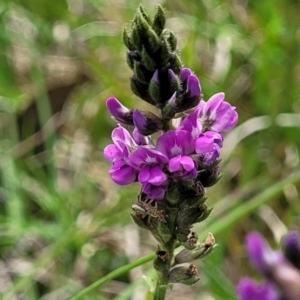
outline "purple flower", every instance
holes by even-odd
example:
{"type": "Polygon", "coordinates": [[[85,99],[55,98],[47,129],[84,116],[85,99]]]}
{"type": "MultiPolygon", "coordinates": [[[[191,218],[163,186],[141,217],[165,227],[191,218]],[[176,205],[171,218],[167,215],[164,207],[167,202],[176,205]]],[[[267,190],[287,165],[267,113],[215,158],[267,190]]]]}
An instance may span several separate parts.
{"type": "Polygon", "coordinates": [[[137,148],[138,146],[133,139],[127,130],[121,126],[119,126],[112,131],[112,139],[114,143],[109,145],[105,147],[104,152],[104,157],[108,160],[112,162],[117,159],[127,159],[129,155],[129,151],[130,152],[137,148]]]}
{"type": "Polygon", "coordinates": [[[246,245],[250,259],[254,267],[262,274],[266,276],[270,273],[270,269],[274,266],[282,262],[283,258],[282,253],[273,251],[263,237],[259,234],[255,232],[251,232],[253,233],[248,234],[246,240],[246,245]]]}
{"type": "Polygon", "coordinates": [[[192,76],[192,71],[188,68],[182,68],[180,71],[179,76],[180,80],[184,82],[187,81],[188,78],[191,74],[192,76]]]}
{"type": "Polygon", "coordinates": [[[210,98],[207,102],[200,101],[199,105],[201,108],[200,117],[205,131],[210,130],[220,132],[228,131],[233,128],[236,124],[238,120],[238,115],[235,109],[235,107],[231,106],[228,102],[224,102],[225,94],[223,93],[217,93],[210,98]]]}
{"type": "MultiPolygon", "coordinates": [[[[267,280],[265,284],[260,286],[247,279],[242,279],[238,287],[238,292],[242,300],[253,299],[247,295],[252,295],[254,299],[267,299],[265,300],[273,299],[300,300],[300,272],[281,252],[272,250],[262,236],[255,232],[249,234],[246,239],[246,244],[250,259],[253,265],[267,280]]],[[[285,245],[295,245],[295,240],[292,233],[286,237],[285,245]]]]}
{"type": "Polygon", "coordinates": [[[191,133],[187,131],[183,130],[170,130],[161,135],[157,140],[157,142],[156,149],[165,155],[169,158],[176,157],[174,156],[181,155],[189,155],[194,152],[193,138],[191,133]]]}
{"type": "Polygon", "coordinates": [[[276,289],[272,284],[268,283],[259,284],[256,282],[248,278],[245,278],[241,279],[237,287],[237,293],[239,297],[240,300],[281,300],[280,295],[276,289]]]}
{"type": "Polygon", "coordinates": [[[125,163],[124,161],[120,160],[116,160],[113,164],[112,168],[109,171],[109,173],[114,182],[120,185],[127,185],[136,181],[136,178],[138,171],[133,168],[125,163]]]}
{"type": "Polygon", "coordinates": [[[187,87],[186,92],[189,98],[200,97],[201,93],[201,88],[199,80],[195,75],[190,75],[187,80],[187,87]]]}
{"type": "Polygon", "coordinates": [[[200,134],[202,131],[202,125],[199,118],[200,110],[201,109],[197,108],[195,110],[182,120],[179,127],[177,128],[180,130],[185,130],[191,133],[193,138],[198,138],[200,134]]]}
{"type": "Polygon", "coordinates": [[[161,167],[168,163],[168,159],[165,155],[158,151],[152,148],[145,146],[140,146],[137,150],[132,153],[130,157],[130,165],[139,170],[138,180],[142,185],[142,191],[147,194],[147,196],[153,199],[159,200],[163,198],[165,193],[165,188],[168,183],[168,179],[167,175],[163,171],[161,167]]]}
{"type": "Polygon", "coordinates": [[[169,163],[168,167],[170,172],[178,172],[174,177],[179,177],[183,176],[186,178],[192,178],[196,177],[196,165],[192,159],[192,158],[188,156],[194,152],[193,138],[191,133],[187,131],[183,130],[172,130],[165,133],[157,139],[157,144],[156,149],[161,152],[169,158],[169,163]]]}
{"type": "Polygon", "coordinates": [[[150,148],[146,146],[141,146],[131,154],[130,159],[130,165],[139,170],[145,166],[147,166],[152,165],[167,164],[169,160],[168,159],[164,154],[152,148],[150,148]]]}
{"type": "Polygon", "coordinates": [[[167,177],[166,175],[159,166],[155,165],[157,166],[146,166],[139,171],[138,179],[140,183],[144,184],[148,183],[156,186],[160,186],[167,183],[167,177]]]}
{"type": "Polygon", "coordinates": [[[142,185],[142,192],[146,194],[149,198],[157,200],[162,200],[164,197],[166,190],[166,188],[165,187],[153,185],[149,183],[145,183],[147,184],[142,185]]]}
{"type": "Polygon", "coordinates": [[[199,138],[195,139],[194,144],[196,153],[202,155],[203,155],[203,160],[205,165],[211,165],[214,161],[218,159],[220,154],[220,148],[222,147],[223,141],[222,135],[219,133],[211,131],[207,131],[201,134],[200,134],[199,138]]]}
{"type": "Polygon", "coordinates": [[[133,122],[132,117],[133,111],[129,109],[120,103],[117,99],[112,97],[107,100],[106,105],[108,110],[114,119],[119,122],[126,125],[133,125],[133,122]]]}

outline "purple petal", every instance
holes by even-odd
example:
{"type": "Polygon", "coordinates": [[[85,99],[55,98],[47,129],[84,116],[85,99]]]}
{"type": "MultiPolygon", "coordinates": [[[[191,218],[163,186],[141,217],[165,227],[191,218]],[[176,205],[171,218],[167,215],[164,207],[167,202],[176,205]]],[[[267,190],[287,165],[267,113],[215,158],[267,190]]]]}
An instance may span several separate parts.
{"type": "Polygon", "coordinates": [[[105,147],[103,152],[105,159],[106,159],[111,162],[115,161],[117,159],[122,159],[123,157],[123,155],[119,148],[113,144],[111,144],[105,147]]]}
{"type": "Polygon", "coordinates": [[[193,142],[193,138],[191,133],[187,131],[183,130],[170,130],[160,136],[157,140],[157,144],[156,149],[164,154],[168,157],[170,158],[174,157],[178,155],[187,155],[191,154],[194,150],[193,142]]]}
{"type": "Polygon", "coordinates": [[[148,165],[165,164],[168,162],[168,158],[162,153],[154,149],[149,148],[145,146],[141,146],[131,154],[130,158],[130,162],[131,166],[136,167],[134,168],[140,169],[145,166],[148,165]]]}
{"type": "Polygon", "coordinates": [[[213,150],[214,142],[214,138],[213,136],[201,134],[199,138],[198,138],[194,141],[195,151],[198,154],[204,154],[212,151],[213,150]]]}
{"type": "Polygon", "coordinates": [[[116,161],[110,170],[109,173],[114,182],[120,185],[127,185],[134,182],[136,179],[137,171],[122,161],[116,161]]]}
{"type": "Polygon", "coordinates": [[[261,273],[267,275],[271,267],[281,262],[282,262],[282,255],[278,252],[273,251],[268,244],[261,235],[255,232],[247,234],[246,241],[246,245],[250,259],[254,267],[261,273]]]}
{"type": "Polygon", "coordinates": [[[153,184],[151,185],[159,186],[165,184],[167,180],[167,176],[162,170],[159,166],[153,166],[155,167],[147,166],[140,170],[138,177],[138,181],[143,184],[148,183],[146,182],[153,184]]]}
{"type": "Polygon", "coordinates": [[[111,115],[119,122],[131,125],[133,124],[132,121],[132,115],[131,117],[132,111],[123,105],[115,98],[109,98],[106,103],[107,108],[111,115]]]}
{"type": "Polygon", "coordinates": [[[160,186],[156,186],[149,183],[147,183],[142,186],[142,192],[144,192],[149,198],[157,200],[161,200],[164,198],[165,192],[165,188],[160,186]]]}
{"type": "Polygon", "coordinates": [[[132,134],[134,141],[139,145],[148,145],[149,143],[149,139],[148,137],[143,135],[139,133],[138,129],[135,127],[132,134]]]}
{"type": "Polygon", "coordinates": [[[224,101],[225,93],[217,93],[210,98],[203,106],[200,116],[203,126],[209,130],[220,132],[227,131],[233,128],[236,124],[238,120],[238,115],[236,111],[235,112],[235,107],[231,106],[229,103],[224,101]]]}
{"type": "Polygon", "coordinates": [[[187,80],[187,92],[190,98],[191,97],[200,97],[201,93],[201,88],[199,80],[195,75],[190,75],[187,80]]]}
{"type": "Polygon", "coordinates": [[[185,118],[182,120],[180,126],[177,128],[180,130],[184,130],[189,131],[194,139],[198,137],[202,131],[202,125],[199,119],[200,108],[197,108],[190,114],[185,118]]]}
{"type": "Polygon", "coordinates": [[[145,130],[147,127],[147,118],[145,117],[144,116],[139,110],[135,110],[133,114],[133,120],[134,124],[138,130],[145,130]]]}
{"type": "Polygon", "coordinates": [[[192,75],[192,71],[188,68],[182,68],[179,75],[180,80],[184,82],[185,81],[187,80],[190,75],[192,75]]]}
{"type": "Polygon", "coordinates": [[[169,162],[169,168],[170,172],[176,172],[180,170],[190,171],[194,169],[195,167],[194,161],[188,156],[184,156],[178,155],[178,156],[171,158],[169,162]]]}
{"type": "Polygon", "coordinates": [[[214,143],[213,146],[213,150],[209,152],[204,154],[204,164],[207,166],[211,165],[213,163],[219,158],[220,154],[220,148],[218,144],[214,143]]]}
{"type": "Polygon", "coordinates": [[[112,139],[114,143],[120,150],[124,150],[125,147],[129,147],[132,149],[136,148],[137,146],[137,145],[127,130],[121,126],[119,126],[112,131],[112,139]]]}
{"type": "Polygon", "coordinates": [[[248,278],[244,278],[242,279],[241,279],[237,287],[237,293],[239,297],[240,300],[279,300],[281,299],[279,294],[275,288],[275,287],[268,283],[259,284],[252,280],[248,278]]]}

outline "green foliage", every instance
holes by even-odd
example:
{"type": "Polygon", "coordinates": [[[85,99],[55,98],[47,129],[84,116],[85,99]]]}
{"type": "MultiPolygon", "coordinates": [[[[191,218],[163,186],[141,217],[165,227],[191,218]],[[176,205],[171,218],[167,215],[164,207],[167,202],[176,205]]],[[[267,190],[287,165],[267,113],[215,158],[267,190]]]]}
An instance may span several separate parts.
{"type": "MultiPolygon", "coordinates": [[[[127,65],[125,47],[122,42],[122,28],[126,27],[139,6],[139,1],[90,1],[11,0],[0,3],[0,255],[1,279],[0,294],[7,300],[18,296],[23,299],[66,299],[86,288],[85,299],[129,299],[139,288],[146,290],[146,285],[139,281],[143,273],[148,275],[155,244],[146,231],[140,231],[130,218],[130,208],[138,193],[138,186],[118,188],[108,176],[109,165],[103,159],[101,152],[110,141],[111,130],[115,125],[106,111],[105,100],[114,95],[125,105],[133,107],[136,97],[132,95],[129,78],[132,72],[127,65]]],[[[298,16],[300,4],[294,1],[252,2],[193,0],[189,1],[166,1],[161,4],[167,16],[166,26],[176,33],[177,41],[170,32],[161,31],[165,24],[162,10],[145,4],[138,21],[141,30],[152,20],[152,45],[158,36],[163,35],[170,50],[179,49],[183,65],[192,69],[200,79],[205,100],[218,91],[224,91],[227,100],[238,108],[240,126],[225,136],[222,167],[223,178],[209,192],[208,205],[214,208],[209,217],[195,229],[202,240],[210,230],[215,236],[219,247],[201,263],[200,281],[192,287],[184,288],[175,284],[169,293],[174,296],[183,294],[193,299],[202,299],[206,293],[217,299],[234,299],[234,286],[242,275],[251,274],[243,245],[245,234],[254,229],[265,233],[274,244],[281,237],[276,228],[299,228],[299,170],[299,129],[300,43],[299,36],[300,20],[298,16]]],[[[132,42],[127,33],[123,34],[127,49],[139,42],[132,31],[132,42]]],[[[146,59],[147,68],[154,69],[154,62],[146,59]]],[[[146,49],[141,49],[143,56],[147,58],[146,49]]]]}

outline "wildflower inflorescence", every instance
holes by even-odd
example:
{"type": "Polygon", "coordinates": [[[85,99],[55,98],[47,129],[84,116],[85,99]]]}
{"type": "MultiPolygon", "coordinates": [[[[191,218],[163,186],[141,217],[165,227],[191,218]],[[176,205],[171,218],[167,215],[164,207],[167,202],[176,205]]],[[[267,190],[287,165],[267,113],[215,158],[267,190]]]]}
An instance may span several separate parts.
{"type": "Polygon", "coordinates": [[[236,290],[241,300],[250,300],[254,299],[259,300],[300,300],[300,238],[299,233],[295,231],[290,231],[283,240],[283,251],[273,251],[262,236],[255,232],[248,234],[246,241],[246,245],[249,255],[251,261],[256,270],[260,272],[262,276],[266,279],[264,283],[258,283],[249,278],[242,278],[236,290]]]}
{"type": "MultiPolygon", "coordinates": [[[[132,22],[130,31],[124,30],[123,39],[127,49],[127,62],[133,73],[130,82],[133,93],[143,100],[157,108],[158,113],[127,108],[114,97],[107,99],[107,108],[111,115],[119,124],[112,132],[112,143],[104,149],[104,157],[112,163],[109,173],[114,182],[120,185],[126,185],[136,182],[140,183],[141,189],[137,202],[132,205],[132,218],[141,227],[149,230],[164,249],[172,249],[178,241],[188,250],[202,249],[198,257],[207,253],[214,248],[214,243],[199,244],[195,233],[190,230],[194,224],[203,220],[209,215],[210,211],[205,203],[205,188],[214,185],[220,178],[220,153],[223,143],[223,133],[232,129],[237,122],[238,116],[235,107],[224,101],[225,93],[217,93],[207,101],[202,100],[202,91],[199,79],[189,68],[183,67],[176,48],[176,38],[173,32],[165,28],[165,13],[159,5],[152,21],[141,6],[132,22]],[[153,134],[158,137],[154,139],[153,134]]],[[[182,273],[182,268],[195,278],[194,268],[189,265],[186,270],[184,266],[175,268],[182,273]]],[[[177,282],[176,278],[174,269],[170,274],[170,281],[177,282]]],[[[184,278],[185,283],[195,281],[184,278]]],[[[161,268],[155,262],[156,269],[161,268]]],[[[171,263],[167,258],[167,265],[171,263]]]]}

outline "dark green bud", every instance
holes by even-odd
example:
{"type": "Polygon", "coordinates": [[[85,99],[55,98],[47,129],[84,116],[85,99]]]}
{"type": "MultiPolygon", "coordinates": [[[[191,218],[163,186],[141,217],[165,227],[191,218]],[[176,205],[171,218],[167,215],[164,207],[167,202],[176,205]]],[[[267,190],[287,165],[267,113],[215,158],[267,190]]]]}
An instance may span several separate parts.
{"type": "Polygon", "coordinates": [[[142,64],[141,62],[135,61],[134,62],[134,74],[139,81],[144,84],[150,83],[149,82],[149,73],[146,69],[142,64]]]}
{"type": "Polygon", "coordinates": [[[155,105],[155,102],[149,97],[147,89],[148,89],[148,86],[142,83],[138,80],[136,76],[132,76],[130,79],[130,86],[133,93],[145,101],[153,105],[155,105]]]}
{"type": "Polygon", "coordinates": [[[146,223],[146,219],[142,218],[142,216],[138,213],[135,212],[137,211],[133,211],[131,214],[131,216],[134,222],[140,227],[144,229],[150,230],[149,229],[146,223]]]}
{"type": "Polygon", "coordinates": [[[196,221],[195,223],[198,223],[203,221],[208,218],[208,217],[211,213],[213,209],[214,208],[208,208],[210,209],[206,209],[202,215],[200,216],[199,217],[196,221]]]}
{"type": "Polygon", "coordinates": [[[149,25],[151,26],[151,22],[152,23],[149,16],[148,15],[145,11],[143,7],[142,6],[141,4],[138,9],[138,12],[137,13],[141,15],[145,20],[148,24],[149,25]]]}
{"type": "Polygon", "coordinates": [[[179,74],[181,69],[182,69],[182,63],[180,58],[178,54],[176,53],[172,53],[170,61],[170,66],[174,72],[174,73],[178,75],[179,74]]]}
{"type": "Polygon", "coordinates": [[[172,69],[168,69],[168,78],[170,91],[172,95],[176,92],[178,92],[180,88],[180,83],[179,79],[175,74],[172,69]]]}
{"type": "Polygon", "coordinates": [[[143,45],[143,43],[141,37],[139,33],[139,31],[136,26],[133,26],[131,34],[131,42],[134,48],[139,51],[142,51],[143,45]]]}
{"type": "Polygon", "coordinates": [[[180,283],[188,285],[192,285],[201,279],[197,276],[198,272],[195,266],[191,264],[182,264],[176,266],[171,269],[168,275],[169,282],[174,283],[180,283]]]}
{"type": "Polygon", "coordinates": [[[154,15],[153,25],[154,26],[152,26],[154,30],[157,34],[159,36],[160,36],[164,28],[166,21],[165,13],[163,8],[161,7],[163,6],[158,5],[157,10],[157,12],[155,16],[154,15]]]}
{"type": "Polygon", "coordinates": [[[163,36],[161,43],[160,60],[160,65],[166,67],[163,69],[170,68],[170,65],[168,64],[172,57],[171,54],[171,50],[170,48],[167,40],[166,37],[163,36]]]}
{"type": "Polygon", "coordinates": [[[152,57],[147,51],[145,48],[144,46],[141,54],[143,63],[147,70],[151,71],[155,71],[153,70],[157,69],[157,65],[155,61],[152,57]]]}
{"type": "Polygon", "coordinates": [[[169,120],[173,118],[175,116],[176,112],[176,105],[175,107],[177,93],[175,91],[171,98],[167,101],[167,104],[163,107],[162,111],[162,115],[164,119],[169,120]]]}
{"type": "Polygon", "coordinates": [[[216,246],[215,239],[211,232],[209,233],[204,243],[200,243],[193,249],[192,250],[184,249],[177,254],[175,258],[175,264],[179,264],[188,262],[192,262],[194,260],[203,258],[210,254],[216,246]]]}
{"type": "Polygon", "coordinates": [[[177,45],[177,39],[173,31],[169,30],[170,29],[165,29],[163,32],[163,34],[166,38],[167,42],[168,40],[169,47],[171,52],[175,52],[177,45]]]}
{"type": "Polygon", "coordinates": [[[133,43],[132,45],[131,39],[126,29],[124,27],[123,31],[122,38],[125,45],[129,50],[134,50],[133,43]]]}
{"type": "Polygon", "coordinates": [[[150,96],[153,101],[153,102],[158,103],[161,101],[160,82],[159,77],[159,72],[160,71],[156,70],[153,75],[150,82],[149,86],[149,90],[148,91],[150,96]]]}

